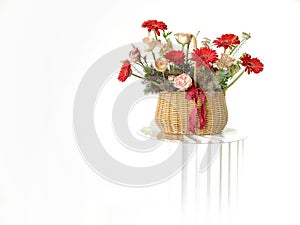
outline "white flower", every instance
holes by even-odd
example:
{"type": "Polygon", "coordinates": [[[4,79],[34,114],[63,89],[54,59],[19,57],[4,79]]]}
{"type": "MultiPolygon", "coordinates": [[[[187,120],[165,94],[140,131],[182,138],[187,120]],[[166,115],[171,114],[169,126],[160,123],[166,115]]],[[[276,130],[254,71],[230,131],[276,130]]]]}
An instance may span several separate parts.
{"type": "Polygon", "coordinates": [[[179,43],[184,45],[185,44],[189,44],[191,40],[193,35],[192,34],[184,33],[177,33],[174,35],[176,39],[179,43]]]}
{"type": "Polygon", "coordinates": [[[145,37],[144,39],[143,37],[143,42],[144,42],[146,46],[144,47],[146,47],[145,50],[146,52],[150,52],[155,48],[158,43],[157,40],[153,39],[155,38],[149,37],[145,37]]]}

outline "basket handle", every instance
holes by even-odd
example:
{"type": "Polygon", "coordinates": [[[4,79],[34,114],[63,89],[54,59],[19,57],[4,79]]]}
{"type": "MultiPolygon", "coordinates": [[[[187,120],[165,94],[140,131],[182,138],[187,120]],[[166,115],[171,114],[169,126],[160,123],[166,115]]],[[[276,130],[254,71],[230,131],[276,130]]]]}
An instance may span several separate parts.
{"type": "MultiPolygon", "coordinates": [[[[194,71],[194,84],[196,88],[197,86],[197,78],[196,73],[197,71],[196,64],[195,62],[194,71]]],[[[197,48],[197,40],[195,36],[193,35],[192,34],[193,46],[193,50],[196,50],[197,48]]]]}

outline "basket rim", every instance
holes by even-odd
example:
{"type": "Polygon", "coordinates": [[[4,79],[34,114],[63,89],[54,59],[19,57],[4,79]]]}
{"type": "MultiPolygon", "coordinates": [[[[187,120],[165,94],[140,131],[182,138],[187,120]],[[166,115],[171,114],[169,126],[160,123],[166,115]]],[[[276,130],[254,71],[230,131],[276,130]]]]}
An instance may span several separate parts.
{"type": "MultiPolygon", "coordinates": [[[[179,93],[188,93],[185,91],[180,90],[176,91],[162,91],[158,93],[160,94],[164,94],[179,93]]],[[[223,93],[225,96],[225,91],[221,90],[223,91],[207,91],[209,92],[204,91],[205,95],[207,92],[207,94],[216,93],[223,93]]]]}

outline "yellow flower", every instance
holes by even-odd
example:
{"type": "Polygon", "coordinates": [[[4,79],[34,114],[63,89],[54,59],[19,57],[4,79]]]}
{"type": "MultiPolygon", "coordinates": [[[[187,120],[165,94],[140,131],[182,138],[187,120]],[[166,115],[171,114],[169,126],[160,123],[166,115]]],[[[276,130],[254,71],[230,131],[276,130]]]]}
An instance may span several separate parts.
{"type": "Polygon", "coordinates": [[[193,35],[192,34],[184,33],[177,33],[174,35],[177,41],[181,44],[186,45],[184,44],[189,44],[191,41],[193,35]]]}
{"type": "Polygon", "coordinates": [[[167,69],[168,65],[168,60],[165,58],[158,58],[155,62],[155,67],[157,71],[163,72],[167,69]]]}

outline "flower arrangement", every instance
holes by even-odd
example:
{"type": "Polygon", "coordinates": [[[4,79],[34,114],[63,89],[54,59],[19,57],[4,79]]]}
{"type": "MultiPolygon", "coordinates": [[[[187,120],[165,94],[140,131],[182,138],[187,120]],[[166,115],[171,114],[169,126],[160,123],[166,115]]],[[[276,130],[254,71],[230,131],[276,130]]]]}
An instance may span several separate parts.
{"type": "Polygon", "coordinates": [[[185,33],[176,33],[174,36],[181,49],[176,49],[170,37],[173,32],[167,31],[167,26],[164,22],[155,20],[149,20],[142,23],[142,28],[146,28],[148,32],[148,36],[142,39],[145,45],[144,52],[152,54],[152,64],[147,57],[142,55],[142,50],[135,47],[129,52],[129,58],[123,61],[123,64],[119,73],[118,79],[122,82],[126,81],[128,77],[133,76],[140,78],[145,85],[144,93],[157,93],[163,91],[167,91],[171,92],[178,91],[188,91],[192,87],[202,88],[205,91],[227,91],[245,72],[249,74],[253,73],[257,74],[263,71],[264,64],[257,58],[252,57],[248,53],[244,53],[239,57],[236,56],[243,44],[251,37],[249,33],[242,33],[241,37],[233,34],[224,34],[212,41],[205,37],[201,42],[201,46],[197,47],[196,35],[185,33]],[[139,67],[138,72],[132,72],[135,67],[139,67]],[[190,49],[192,41],[194,44],[194,50],[190,49]]]}
{"type": "Polygon", "coordinates": [[[173,32],[167,30],[167,26],[164,22],[155,20],[149,20],[142,23],[142,28],[147,28],[148,34],[143,40],[145,54],[142,54],[142,50],[134,46],[129,53],[129,57],[124,61],[118,76],[119,81],[124,82],[128,77],[133,76],[140,78],[145,86],[144,93],[159,93],[158,105],[155,117],[157,124],[162,131],[171,134],[215,134],[221,132],[226,125],[228,116],[224,93],[245,73],[249,74],[253,73],[257,74],[263,71],[264,67],[263,63],[257,58],[253,57],[247,53],[243,53],[238,58],[237,54],[245,42],[251,38],[250,33],[242,33],[241,37],[234,34],[224,34],[212,41],[207,38],[203,38],[200,47],[197,46],[197,37],[199,33],[195,35],[188,33],[176,33],[174,36],[177,46],[172,41],[170,37],[173,32]],[[171,96],[175,96],[173,101],[171,96]]]}

